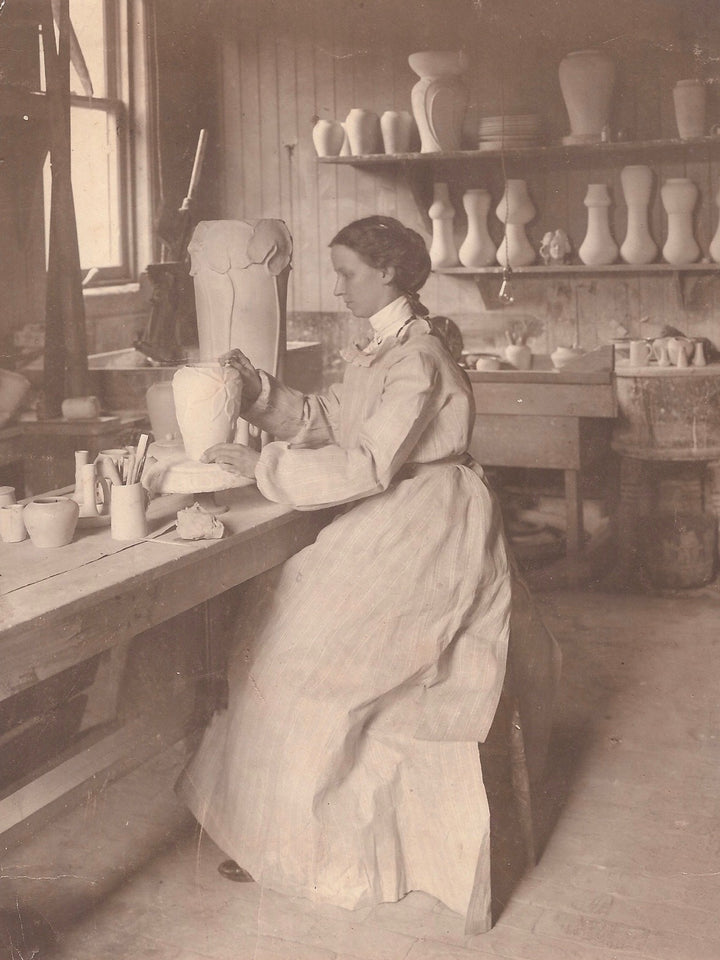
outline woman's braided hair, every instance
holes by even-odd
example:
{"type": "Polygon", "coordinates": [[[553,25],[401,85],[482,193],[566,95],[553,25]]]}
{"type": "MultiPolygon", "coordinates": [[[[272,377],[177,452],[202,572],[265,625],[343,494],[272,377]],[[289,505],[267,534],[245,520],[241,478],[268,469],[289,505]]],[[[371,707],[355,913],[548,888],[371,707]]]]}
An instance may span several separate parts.
{"type": "Polygon", "coordinates": [[[355,221],[342,228],[330,242],[330,246],[342,245],[354,251],[365,263],[376,269],[394,268],[397,287],[407,298],[414,313],[419,316],[427,316],[430,311],[421,303],[418,292],[429,276],[431,265],[425,242],[420,234],[404,225],[396,219],[388,216],[374,215],[355,221]]]}

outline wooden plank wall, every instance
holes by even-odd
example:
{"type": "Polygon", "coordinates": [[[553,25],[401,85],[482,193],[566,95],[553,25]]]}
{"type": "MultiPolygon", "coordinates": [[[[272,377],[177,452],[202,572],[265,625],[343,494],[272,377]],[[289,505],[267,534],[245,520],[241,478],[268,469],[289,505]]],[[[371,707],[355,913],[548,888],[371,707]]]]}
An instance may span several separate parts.
{"type": "MultiPolygon", "coordinates": [[[[328,323],[338,309],[327,247],[337,228],[355,218],[379,211],[396,216],[431,239],[402,174],[369,172],[317,164],[310,133],[316,117],[344,119],[351,108],[361,106],[381,113],[387,109],[409,109],[411,88],[416,80],[406,61],[413,49],[466,47],[470,62],[468,111],[465,127],[470,147],[481,115],[540,111],[552,138],[569,132],[556,72],[560,58],[592,34],[603,36],[618,65],[615,125],[633,139],[676,136],[671,87],[678,77],[700,75],[714,81],[715,63],[710,56],[693,58],[685,24],[673,6],[650,0],[630,5],[599,4],[584,0],[558,7],[549,21],[535,22],[536,6],[522,0],[507,0],[503,15],[490,13],[482,24],[480,6],[461,0],[386,0],[334,0],[260,0],[256,3],[228,2],[222,37],[224,196],[223,216],[279,217],[287,221],[296,243],[288,306],[294,316],[320,314],[328,323]]],[[[430,310],[458,319],[469,345],[490,345],[501,341],[504,325],[516,315],[535,317],[546,331],[535,343],[536,352],[575,340],[588,349],[622,334],[652,335],[666,322],[720,342],[720,281],[706,278],[690,283],[684,304],[671,277],[641,276],[525,279],[514,282],[515,304],[501,311],[493,295],[485,304],[476,283],[466,278],[431,276],[423,293],[430,310]]],[[[612,228],[619,245],[625,236],[626,214],[620,183],[620,161],[560,167],[507,165],[507,176],[524,176],[538,212],[528,232],[536,248],[546,230],[565,227],[576,251],[587,227],[584,195],[589,182],[607,182],[613,197],[612,228]]],[[[666,228],[658,190],[665,176],[690,176],[701,189],[695,232],[705,254],[719,218],[715,202],[720,174],[718,163],[653,162],[656,183],[650,219],[655,241],[662,247],[666,228]]],[[[486,185],[493,193],[493,211],[502,193],[502,170],[463,168],[452,188],[458,246],[464,237],[463,188],[486,185]]],[[[490,231],[499,244],[503,227],[491,211],[490,231]]],[[[720,120],[713,100],[709,122],[720,120]]]]}

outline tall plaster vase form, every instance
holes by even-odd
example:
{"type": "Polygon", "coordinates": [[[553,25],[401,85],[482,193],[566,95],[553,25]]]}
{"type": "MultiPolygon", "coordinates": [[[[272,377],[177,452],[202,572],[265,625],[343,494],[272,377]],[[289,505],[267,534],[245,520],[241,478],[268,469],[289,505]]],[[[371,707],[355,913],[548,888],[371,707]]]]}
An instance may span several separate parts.
{"type": "Polygon", "coordinates": [[[559,66],[559,81],[570,124],[570,135],[563,138],[565,144],[598,142],[602,139],[604,129],[608,127],[615,79],[615,66],[613,60],[602,51],[593,49],[570,52],[564,57],[559,66]]]}
{"type": "Polygon", "coordinates": [[[589,184],[584,202],[588,212],[588,218],[586,235],[578,251],[579,256],[583,263],[589,266],[600,266],[614,263],[618,254],[618,247],[611,234],[609,222],[609,209],[611,202],[606,183],[589,184]]]}
{"type": "Polygon", "coordinates": [[[433,190],[434,200],[427,212],[432,222],[432,239],[429,253],[432,267],[437,268],[457,266],[459,262],[454,236],[454,215],[455,211],[450,200],[448,185],[444,183],[435,183],[433,190]]]}
{"type": "Polygon", "coordinates": [[[535,262],[536,254],[526,234],[526,226],[534,217],[536,212],[528,193],[526,181],[518,179],[508,179],[505,183],[505,189],[501,200],[496,209],[496,215],[504,226],[504,237],[496,252],[497,261],[501,266],[513,268],[530,265],[535,262]]]}
{"type": "MultiPolygon", "coordinates": [[[[712,260],[717,263],[720,263],[720,218],[716,230],[709,247],[709,254],[712,260]]],[[[720,209],[720,189],[715,198],[715,205],[720,209]]]]}
{"type": "Polygon", "coordinates": [[[666,262],[676,265],[688,264],[697,261],[700,255],[700,248],[693,234],[693,212],[698,198],[698,189],[695,183],[687,178],[667,178],[661,188],[661,199],[668,219],[667,236],[662,250],[666,262]]]}
{"type": "Polygon", "coordinates": [[[222,366],[215,361],[182,367],[175,374],[172,381],[175,410],[187,457],[197,461],[207,449],[215,444],[233,442],[235,429],[241,400],[241,382],[239,372],[230,366],[222,366]]]}
{"type": "Polygon", "coordinates": [[[411,105],[420,136],[422,153],[428,153],[459,150],[461,146],[462,128],[467,102],[467,91],[460,78],[467,68],[467,61],[464,52],[440,51],[426,51],[410,54],[408,61],[411,68],[420,78],[413,88],[411,94],[411,105]]]}
{"type": "Polygon", "coordinates": [[[652,191],[653,177],[652,169],[645,165],[627,165],[620,171],[621,183],[628,213],[626,236],[620,248],[621,259],[630,264],[648,264],[654,261],[657,255],[658,248],[650,233],[648,221],[648,208],[652,191]]]}
{"type": "Polygon", "coordinates": [[[467,234],[458,252],[460,263],[467,267],[480,267],[487,266],[495,262],[496,256],[496,249],[488,230],[487,219],[491,203],[491,195],[487,190],[478,188],[465,191],[463,198],[463,205],[467,215],[468,229],[467,234]]]}

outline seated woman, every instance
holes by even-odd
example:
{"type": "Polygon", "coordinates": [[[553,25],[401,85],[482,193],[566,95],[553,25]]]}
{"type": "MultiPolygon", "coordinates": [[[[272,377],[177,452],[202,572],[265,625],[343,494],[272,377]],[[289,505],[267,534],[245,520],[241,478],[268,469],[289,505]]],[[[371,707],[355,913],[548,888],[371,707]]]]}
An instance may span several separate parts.
{"type": "Polygon", "coordinates": [[[352,909],[401,898],[412,889],[425,891],[460,913],[487,909],[489,886],[489,815],[477,749],[491,725],[503,682],[509,628],[510,578],[500,516],[480,469],[466,454],[475,414],[470,384],[428,322],[417,294],[430,272],[429,258],[422,237],[391,217],[372,216],[344,227],[330,243],[338,295],[357,318],[368,318],[375,334],[368,345],[350,352],[344,381],[321,396],[305,396],[278,383],[235,350],[223,358],[242,373],[245,418],[276,438],[259,453],[235,443],[212,447],[204,457],[254,479],[266,499],[304,509],[346,504],[312,544],[285,563],[272,598],[241,624],[229,672],[229,707],[214,716],[195,755],[180,780],[179,791],[204,829],[232,859],[220,871],[238,879],[245,869],[257,882],[278,891],[352,909]]]}

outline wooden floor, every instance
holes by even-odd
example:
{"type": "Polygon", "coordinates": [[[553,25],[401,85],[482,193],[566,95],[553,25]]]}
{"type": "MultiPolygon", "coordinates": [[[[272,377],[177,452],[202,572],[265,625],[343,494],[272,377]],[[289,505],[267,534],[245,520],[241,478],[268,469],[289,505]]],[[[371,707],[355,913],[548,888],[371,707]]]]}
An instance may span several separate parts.
{"type": "Polygon", "coordinates": [[[220,878],[215,868],[222,854],[205,838],[200,839],[172,793],[172,783],[184,759],[180,751],[170,753],[107,788],[84,807],[70,811],[29,843],[3,854],[0,891],[5,929],[0,941],[22,946],[12,958],[197,960],[499,960],[719,960],[720,949],[720,593],[715,587],[674,598],[571,592],[547,594],[540,599],[564,651],[564,676],[545,791],[537,807],[543,848],[540,864],[517,883],[511,857],[498,853],[494,867],[501,912],[491,933],[470,939],[462,935],[462,921],[430,897],[416,892],[401,902],[358,913],[315,906],[220,878]]]}

